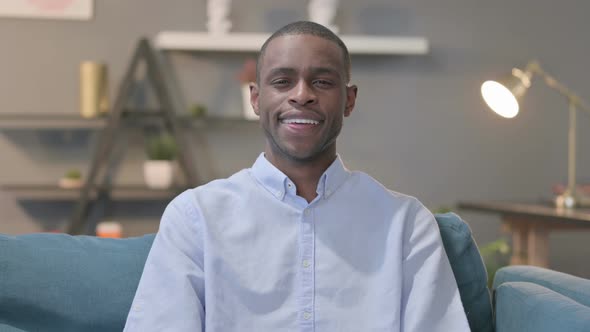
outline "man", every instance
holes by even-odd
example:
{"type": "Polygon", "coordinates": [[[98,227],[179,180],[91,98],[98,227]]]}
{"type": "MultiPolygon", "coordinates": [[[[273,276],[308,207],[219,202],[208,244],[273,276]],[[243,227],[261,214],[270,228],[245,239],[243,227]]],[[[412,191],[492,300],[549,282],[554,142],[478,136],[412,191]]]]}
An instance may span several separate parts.
{"type": "Polygon", "coordinates": [[[266,136],[266,148],[251,168],[239,172],[227,179],[219,180],[185,192],[172,201],[164,213],[159,230],[148,258],[127,322],[126,331],[256,331],[355,331],[470,331],[455,282],[433,215],[414,198],[390,191],[364,173],[347,171],[336,152],[336,141],[344,120],[354,109],[358,87],[350,84],[350,59],[346,47],[339,38],[323,26],[309,22],[296,22],[281,28],[266,41],[259,54],[256,84],[251,84],[251,102],[266,136]]]}

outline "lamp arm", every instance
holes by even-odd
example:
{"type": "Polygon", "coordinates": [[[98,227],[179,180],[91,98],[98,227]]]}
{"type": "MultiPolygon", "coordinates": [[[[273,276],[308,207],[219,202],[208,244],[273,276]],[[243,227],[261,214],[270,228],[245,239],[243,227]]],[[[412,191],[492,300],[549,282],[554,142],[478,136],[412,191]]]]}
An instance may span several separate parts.
{"type": "Polygon", "coordinates": [[[537,74],[542,77],[545,83],[550,87],[556,90],[561,94],[567,98],[569,102],[577,108],[585,111],[590,113],[590,107],[586,106],[589,105],[581,98],[574,93],[568,88],[552,76],[545,71],[536,61],[532,61],[527,65],[526,70],[531,72],[537,74]]]}
{"type": "Polygon", "coordinates": [[[567,189],[565,193],[557,197],[556,203],[558,207],[564,207],[571,208],[579,204],[577,196],[576,185],[576,109],[580,109],[589,112],[590,110],[583,100],[564,85],[558,81],[542,69],[538,62],[532,61],[527,66],[526,70],[531,74],[537,74],[542,77],[548,86],[556,90],[568,99],[569,107],[569,119],[568,142],[568,172],[567,170],[568,182],[567,189]]]}

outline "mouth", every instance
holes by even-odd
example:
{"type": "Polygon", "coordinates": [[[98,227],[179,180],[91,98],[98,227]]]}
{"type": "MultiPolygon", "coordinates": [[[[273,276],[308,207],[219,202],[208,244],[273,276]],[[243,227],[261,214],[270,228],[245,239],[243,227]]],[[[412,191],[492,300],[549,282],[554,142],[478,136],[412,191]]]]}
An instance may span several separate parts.
{"type": "Polygon", "coordinates": [[[281,124],[294,125],[310,125],[314,126],[319,125],[321,121],[316,120],[312,119],[302,118],[291,118],[287,119],[281,119],[279,120],[281,124]]]}
{"type": "Polygon", "coordinates": [[[291,117],[279,119],[280,126],[284,128],[289,135],[300,136],[309,136],[314,134],[320,128],[323,121],[318,119],[312,119],[308,117],[291,117]]]}

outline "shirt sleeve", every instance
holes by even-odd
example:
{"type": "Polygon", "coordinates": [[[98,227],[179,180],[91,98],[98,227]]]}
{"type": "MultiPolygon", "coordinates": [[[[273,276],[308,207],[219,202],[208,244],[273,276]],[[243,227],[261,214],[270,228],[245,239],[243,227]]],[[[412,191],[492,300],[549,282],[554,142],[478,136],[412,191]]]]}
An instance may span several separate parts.
{"type": "Polygon", "coordinates": [[[403,286],[401,324],[403,332],[435,331],[470,331],[454,275],[442,243],[438,226],[434,217],[423,205],[416,201],[415,215],[409,214],[412,219],[407,221],[404,237],[403,286]]]}
{"type": "Polygon", "coordinates": [[[166,209],[161,220],[160,227],[150,251],[129,313],[124,331],[129,332],[169,331],[180,332],[187,331],[196,332],[205,330],[203,248],[202,237],[199,231],[199,215],[190,191],[186,191],[171,202],[166,209]]]}

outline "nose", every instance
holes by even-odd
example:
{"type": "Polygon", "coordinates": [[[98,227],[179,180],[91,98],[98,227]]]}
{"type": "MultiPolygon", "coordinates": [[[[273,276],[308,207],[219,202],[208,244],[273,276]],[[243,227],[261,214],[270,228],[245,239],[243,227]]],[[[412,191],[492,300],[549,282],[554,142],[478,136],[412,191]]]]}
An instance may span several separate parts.
{"type": "Polygon", "coordinates": [[[300,80],[296,86],[291,90],[291,94],[289,99],[290,103],[294,103],[303,106],[313,104],[317,101],[317,97],[314,91],[312,86],[310,86],[305,80],[300,80]]]}

